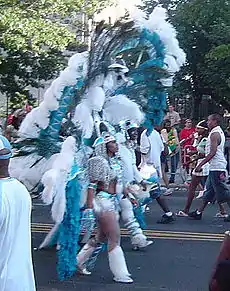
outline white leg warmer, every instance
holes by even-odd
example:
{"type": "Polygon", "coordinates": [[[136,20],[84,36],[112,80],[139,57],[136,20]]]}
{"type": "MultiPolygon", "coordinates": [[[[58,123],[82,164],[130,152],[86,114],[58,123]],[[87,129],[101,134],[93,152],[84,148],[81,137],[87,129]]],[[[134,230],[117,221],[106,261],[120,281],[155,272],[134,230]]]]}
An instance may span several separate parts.
{"type": "Polygon", "coordinates": [[[130,199],[125,198],[120,200],[121,214],[121,216],[125,226],[128,230],[131,236],[131,242],[134,247],[138,247],[142,248],[145,247],[151,243],[147,241],[147,238],[143,233],[142,229],[141,229],[139,224],[134,215],[132,203],[128,200],[130,199]]]}
{"type": "Polygon", "coordinates": [[[150,240],[147,240],[147,238],[142,232],[141,234],[137,234],[131,237],[131,242],[133,246],[133,249],[136,250],[139,248],[144,248],[152,244],[154,242],[150,240]]]}
{"type": "Polygon", "coordinates": [[[80,272],[86,275],[90,275],[92,273],[87,271],[84,265],[89,258],[92,254],[95,248],[95,247],[90,246],[87,242],[78,254],[77,257],[77,265],[80,272]]]}
{"type": "Polygon", "coordinates": [[[112,251],[108,252],[109,263],[110,269],[114,276],[114,281],[122,283],[131,283],[134,281],[130,278],[130,274],[128,271],[126,263],[123,252],[120,246],[116,246],[112,251]]]}

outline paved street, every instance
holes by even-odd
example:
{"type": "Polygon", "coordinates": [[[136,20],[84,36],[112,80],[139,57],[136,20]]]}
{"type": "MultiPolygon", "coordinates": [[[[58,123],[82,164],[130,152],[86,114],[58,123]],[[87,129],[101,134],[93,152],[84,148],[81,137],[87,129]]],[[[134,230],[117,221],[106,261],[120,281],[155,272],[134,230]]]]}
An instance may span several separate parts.
{"type": "MultiPolygon", "coordinates": [[[[122,229],[122,243],[129,269],[132,274],[135,283],[131,285],[121,285],[113,282],[111,272],[109,271],[106,253],[101,254],[94,270],[93,275],[89,277],[77,276],[66,282],[58,282],[56,274],[56,253],[54,249],[43,251],[33,251],[37,285],[39,291],[44,291],[81,290],[88,291],[92,290],[96,291],[109,290],[133,290],[137,291],[154,290],[158,291],[162,290],[173,291],[203,291],[208,290],[208,280],[225,231],[230,228],[230,224],[226,224],[222,219],[214,217],[217,211],[217,205],[209,205],[203,217],[203,221],[195,221],[184,218],[178,218],[174,224],[168,225],[160,225],[156,224],[157,219],[161,216],[161,211],[155,201],[151,206],[150,212],[147,215],[148,229],[145,233],[154,240],[154,244],[150,246],[144,251],[134,252],[131,249],[126,229],[122,229]]],[[[44,206],[38,201],[34,199],[33,222],[32,226],[33,234],[33,247],[37,247],[50,227],[52,222],[50,219],[49,208],[44,206]]],[[[169,204],[174,212],[178,210],[182,209],[185,199],[185,192],[176,191],[172,196],[167,198],[169,204]]],[[[194,202],[194,208],[198,205],[199,199],[194,202]]]]}

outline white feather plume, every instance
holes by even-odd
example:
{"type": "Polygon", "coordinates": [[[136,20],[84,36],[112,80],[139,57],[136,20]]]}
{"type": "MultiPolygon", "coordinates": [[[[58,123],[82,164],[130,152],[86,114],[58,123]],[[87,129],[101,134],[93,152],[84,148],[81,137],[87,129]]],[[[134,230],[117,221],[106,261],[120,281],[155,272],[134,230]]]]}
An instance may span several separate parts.
{"type": "Polygon", "coordinates": [[[51,111],[57,110],[59,105],[59,103],[57,99],[53,93],[51,87],[47,89],[44,95],[44,99],[46,100],[47,104],[47,109],[51,111]]]}
{"type": "Polygon", "coordinates": [[[124,95],[116,95],[118,96],[111,97],[107,99],[106,100],[104,107],[103,113],[106,120],[112,124],[117,124],[122,120],[129,119],[138,124],[140,124],[144,117],[143,113],[141,111],[139,106],[134,102],[129,99],[124,95]]]}
{"type": "Polygon", "coordinates": [[[93,87],[91,86],[86,94],[85,101],[87,105],[91,110],[95,110],[95,111],[99,112],[102,110],[105,100],[105,93],[102,87],[94,86],[93,87]]]}
{"type": "Polygon", "coordinates": [[[171,55],[166,55],[165,58],[164,63],[165,61],[165,67],[168,71],[169,73],[173,73],[178,72],[180,68],[177,62],[176,61],[175,57],[171,55]]]}
{"type": "Polygon", "coordinates": [[[75,55],[70,58],[68,67],[63,71],[61,72],[59,77],[55,80],[52,83],[45,93],[43,101],[36,110],[32,110],[26,117],[22,123],[20,131],[24,134],[27,130],[27,134],[26,137],[34,137],[33,133],[36,124],[41,128],[45,129],[49,124],[50,113],[55,110],[57,110],[59,105],[59,101],[62,95],[63,91],[66,86],[73,86],[78,82],[76,81],[85,77],[87,73],[88,59],[88,52],[83,53],[79,53],[75,55]]]}
{"type": "Polygon", "coordinates": [[[55,183],[57,179],[57,171],[53,169],[48,170],[43,176],[41,181],[45,188],[44,189],[42,194],[42,198],[43,202],[47,205],[50,205],[53,201],[53,196],[54,188],[53,188],[55,183]]]}
{"type": "Polygon", "coordinates": [[[84,77],[86,76],[88,67],[88,57],[89,53],[87,51],[82,53],[77,53],[70,58],[68,62],[68,66],[72,69],[77,71],[78,73],[84,77]]]}
{"type": "Polygon", "coordinates": [[[171,78],[164,78],[160,79],[161,84],[165,87],[172,87],[173,83],[173,77],[169,77],[171,78]]]}
{"type": "Polygon", "coordinates": [[[27,156],[17,157],[11,159],[9,167],[10,173],[12,177],[16,178],[24,184],[28,190],[29,191],[30,191],[38,184],[45,172],[51,169],[53,162],[56,158],[57,154],[53,155],[48,160],[34,153],[27,156]],[[31,167],[31,166],[35,164],[35,166],[31,167]]]}
{"type": "Polygon", "coordinates": [[[89,107],[85,99],[84,101],[83,99],[82,103],[81,103],[76,107],[74,116],[72,122],[73,120],[74,124],[79,126],[83,133],[83,136],[86,138],[90,138],[92,135],[94,127],[94,123],[92,115],[92,111],[89,107]]]}
{"type": "Polygon", "coordinates": [[[53,197],[53,202],[51,210],[52,217],[56,224],[57,223],[61,223],[63,219],[66,207],[66,179],[65,175],[58,174],[58,180],[55,182],[57,183],[55,186],[56,189],[54,199],[53,197]]]}
{"type": "Polygon", "coordinates": [[[19,137],[23,138],[24,139],[28,137],[32,138],[36,138],[38,137],[40,132],[40,128],[34,121],[34,117],[35,113],[38,109],[39,108],[35,108],[30,112],[29,112],[24,120],[21,125],[18,132],[19,137]]]}
{"type": "Polygon", "coordinates": [[[186,60],[186,56],[183,50],[179,47],[179,43],[176,37],[177,35],[176,31],[172,24],[167,21],[167,17],[168,18],[166,9],[162,8],[161,6],[157,6],[150,15],[148,20],[143,13],[139,12],[134,17],[136,25],[141,28],[146,28],[152,32],[156,32],[165,46],[166,56],[165,61],[166,67],[169,72],[174,74],[179,71],[180,67],[184,64],[186,60]]]}
{"type": "Polygon", "coordinates": [[[71,86],[75,85],[78,77],[79,77],[78,73],[74,70],[68,67],[64,69],[65,70],[60,73],[60,82],[61,82],[67,86],[71,86]]]}
{"type": "Polygon", "coordinates": [[[65,87],[65,83],[63,82],[61,82],[61,78],[59,76],[58,78],[54,80],[51,84],[50,89],[57,100],[60,100],[64,89],[65,87]]]}
{"type": "Polygon", "coordinates": [[[40,245],[38,249],[42,249],[45,248],[50,245],[51,242],[53,238],[55,233],[57,233],[60,224],[58,223],[57,222],[54,226],[49,232],[42,243],[40,245]]]}
{"type": "Polygon", "coordinates": [[[76,140],[71,136],[64,141],[60,154],[57,154],[56,158],[53,163],[52,168],[43,175],[42,180],[43,185],[44,183],[44,188],[42,196],[43,203],[49,204],[53,203],[51,211],[53,220],[57,223],[60,223],[63,219],[65,211],[66,203],[66,185],[68,181],[68,174],[70,173],[74,160],[75,153],[76,149],[76,140]]]}

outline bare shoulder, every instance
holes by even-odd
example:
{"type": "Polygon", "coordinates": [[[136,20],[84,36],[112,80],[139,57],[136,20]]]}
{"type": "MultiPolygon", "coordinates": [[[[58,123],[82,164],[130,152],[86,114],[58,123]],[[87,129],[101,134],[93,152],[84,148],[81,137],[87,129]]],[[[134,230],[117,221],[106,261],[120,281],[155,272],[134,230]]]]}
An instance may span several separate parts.
{"type": "Polygon", "coordinates": [[[213,133],[212,133],[210,137],[211,143],[218,143],[218,145],[221,141],[221,136],[219,132],[215,132],[213,133]]]}
{"type": "Polygon", "coordinates": [[[214,132],[212,133],[211,134],[210,139],[213,140],[217,139],[221,137],[219,132],[214,132]]]}

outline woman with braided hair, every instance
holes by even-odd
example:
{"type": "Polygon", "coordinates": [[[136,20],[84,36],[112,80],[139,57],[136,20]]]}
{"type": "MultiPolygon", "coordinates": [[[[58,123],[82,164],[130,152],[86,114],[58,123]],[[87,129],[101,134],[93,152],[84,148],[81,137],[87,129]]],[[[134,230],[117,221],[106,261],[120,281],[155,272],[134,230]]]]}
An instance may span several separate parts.
{"type": "MultiPolygon", "coordinates": [[[[95,214],[98,226],[96,237],[88,241],[79,253],[77,257],[78,268],[81,273],[87,275],[91,274],[87,269],[87,263],[90,259],[98,245],[107,243],[109,263],[110,269],[114,276],[114,281],[122,283],[132,283],[133,281],[128,271],[122,249],[120,246],[120,230],[118,220],[118,210],[117,212],[118,201],[116,193],[119,193],[118,187],[122,187],[122,171],[119,160],[117,159],[116,154],[118,150],[118,146],[114,137],[106,133],[101,137],[97,138],[94,144],[95,156],[89,159],[88,167],[89,181],[88,192],[85,212],[91,215],[95,214]]],[[[126,196],[127,194],[125,188],[123,191],[126,196]]]]}

